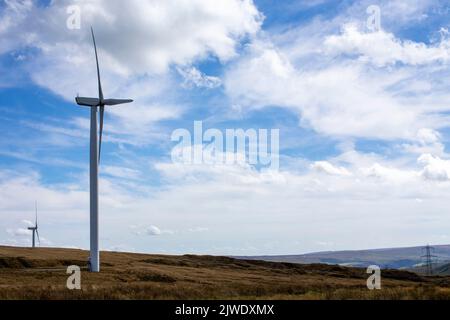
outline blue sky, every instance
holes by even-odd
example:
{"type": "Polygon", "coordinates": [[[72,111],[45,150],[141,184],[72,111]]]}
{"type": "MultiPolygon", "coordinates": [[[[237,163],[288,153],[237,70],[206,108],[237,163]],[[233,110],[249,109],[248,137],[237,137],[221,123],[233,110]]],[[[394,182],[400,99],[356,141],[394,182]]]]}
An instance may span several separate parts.
{"type": "Polygon", "coordinates": [[[107,109],[101,170],[101,248],[110,250],[170,253],[246,254],[279,254],[315,251],[449,243],[448,193],[450,189],[449,124],[450,5],[445,1],[279,1],[270,0],[188,1],[130,1],[126,9],[120,1],[41,1],[0,0],[0,244],[28,246],[31,238],[25,229],[33,217],[34,201],[38,200],[43,245],[88,248],[88,192],[89,110],[75,106],[74,97],[96,95],[95,62],[88,27],[95,26],[105,95],[109,97],[134,98],[134,104],[107,109]],[[280,129],[280,169],[270,173],[252,165],[196,166],[173,163],[171,133],[178,128],[192,129],[195,120],[202,120],[206,129],[280,129]],[[369,30],[366,23],[370,4],[380,7],[381,30],[369,30]],[[80,7],[81,29],[67,29],[67,8],[74,5],[80,7]]]}

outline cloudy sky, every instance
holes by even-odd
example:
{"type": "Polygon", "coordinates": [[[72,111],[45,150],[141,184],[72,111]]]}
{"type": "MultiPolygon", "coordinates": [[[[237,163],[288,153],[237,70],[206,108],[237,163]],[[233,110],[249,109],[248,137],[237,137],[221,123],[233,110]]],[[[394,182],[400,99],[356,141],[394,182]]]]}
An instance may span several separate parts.
{"type": "Polygon", "coordinates": [[[0,244],[28,246],[32,237],[26,232],[34,213],[34,200],[38,201],[42,245],[89,248],[89,110],[75,105],[73,97],[96,95],[95,63],[89,29],[93,25],[99,49],[104,91],[107,97],[135,99],[133,104],[107,109],[100,181],[101,248],[105,249],[143,252],[245,255],[264,254],[291,254],[327,250],[356,249],[450,243],[450,129],[450,4],[444,0],[349,1],[203,0],[35,0],[0,0],[0,244]],[[202,120],[205,128],[280,129],[280,169],[265,170],[251,165],[187,165],[171,162],[172,132],[180,127],[192,131],[194,120],[202,120]],[[380,7],[381,30],[374,30],[367,26],[369,5],[380,7]],[[66,27],[74,5],[80,7],[80,30],[66,27]]]}

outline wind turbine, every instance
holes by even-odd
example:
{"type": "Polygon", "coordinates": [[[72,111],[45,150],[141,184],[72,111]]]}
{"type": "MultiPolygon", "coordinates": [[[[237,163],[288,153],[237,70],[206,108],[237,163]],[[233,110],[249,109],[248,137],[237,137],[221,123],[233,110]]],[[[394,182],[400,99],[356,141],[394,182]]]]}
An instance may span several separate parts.
{"type": "Polygon", "coordinates": [[[98,224],[99,220],[98,213],[98,166],[100,161],[104,116],[105,106],[110,106],[134,102],[130,99],[104,99],[101,83],[100,72],[97,50],[93,28],[91,26],[91,31],[94,47],[97,68],[98,88],[98,98],[76,97],[76,103],[81,106],[86,106],[91,108],[90,123],[90,254],[89,263],[91,272],[100,272],[99,242],[99,229],[98,224]],[[97,112],[100,111],[100,130],[98,135],[97,128],[97,112]]]}
{"type": "Polygon", "coordinates": [[[40,240],[38,230],[37,210],[37,202],[35,202],[35,223],[34,227],[27,227],[29,228],[27,229],[32,231],[32,248],[35,248],[35,235],[37,235],[38,241],[40,246],[40,240]]]}

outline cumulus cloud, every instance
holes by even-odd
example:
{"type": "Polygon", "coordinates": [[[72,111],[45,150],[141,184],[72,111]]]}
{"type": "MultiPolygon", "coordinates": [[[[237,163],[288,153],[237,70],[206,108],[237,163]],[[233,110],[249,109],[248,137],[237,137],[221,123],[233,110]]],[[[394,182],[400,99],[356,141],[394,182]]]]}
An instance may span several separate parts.
{"type": "Polygon", "coordinates": [[[392,65],[399,62],[412,65],[421,65],[439,62],[444,63],[450,62],[450,39],[443,39],[439,43],[429,45],[408,40],[402,40],[398,39],[391,33],[381,30],[377,32],[361,32],[355,24],[347,24],[343,26],[341,35],[332,35],[326,38],[324,44],[326,53],[335,55],[344,54],[348,54],[355,55],[363,61],[371,62],[377,66],[382,67],[388,65],[392,65]]]}
{"type": "Polygon", "coordinates": [[[22,223],[23,223],[29,227],[33,227],[34,225],[34,223],[29,220],[25,220],[27,219],[23,220],[22,219],[22,223]]]}
{"type": "Polygon", "coordinates": [[[379,179],[383,181],[388,181],[394,184],[404,184],[409,182],[413,182],[419,184],[421,183],[416,180],[418,175],[415,171],[406,169],[401,169],[393,167],[389,167],[376,163],[371,166],[367,168],[361,168],[361,170],[365,176],[379,179]]]}
{"type": "MultiPolygon", "coordinates": [[[[421,174],[427,164],[424,159],[411,168],[400,162],[396,164],[370,154],[360,154],[353,150],[347,150],[335,158],[310,163],[309,170],[296,172],[292,171],[260,172],[248,166],[232,165],[186,165],[168,162],[157,165],[156,170],[165,182],[163,188],[154,188],[131,184],[117,184],[105,177],[101,182],[101,201],[103,245],[107,249],[117,245],[109,239],[120,238],[138,251],[196,252],[222,254],[233,254],[243,238],[248,239],[252,254],[267,252],[267,248],[261,247],[261,233],[268,239],[275,237],[283,242],[276,250],[315,250],[317,239],[334,242],[338,248],[355,248],[355,238],[359,246],[367,247],[385,245],[372,240],[379,237],[367,237],[367,225],[389,238],[390,244],[400,244],[404,241],[417,239],[417,234],[410,238],[409,228],[403,228],[405,220],[414,224],[432,211],[440,218],[430,223],[430,228],[438,229],[447,218],[440,210],[447,201],[450,183],[434,187],[439,181],[422,178],[421,174]],[[207,244],[202,236],[205,229],[185,226],[188,219],[190,226],[205,226],[220,225],[221,229],[211,233],[207,244]],[[299,231],[302,235],[302,246],[291,245],[298,237],[299,231]],[[326,168],[331,174],[316,171],[319,163],[321,169],[326,168]],[[142,242],[144,236],[152,236],[152,242],[142,242]],[[131,212],[134,226],[129,229],[130,216],[131,212]],[[352,230],[352,237],[347,237],[348,230],[352,230]],[[189,232],[175,232],[171,230],[188,230],[189,232]],[[233,230],[233,238],[229,237],[229,230],[233,230]],[[389,230],[383,229],[386,224],[390,225],[389,230]],[[157,225],[150,221],[158,221],[157,225]],[[180,246],[187,243],[187,247],[180,246]]],[[[40,217],[42,234],[55,239],[59,233],[64,233],[64,244],[56,241],[55,245],[71,244],[81,247],[87,247],[88,231],[88,198],[87,185],[84,178],[71,186],[67,185],[54,190],[41,182],[38,176],[30,179],[30,175],[19,177],[0,170],[0,212],[5,215],[4,224],[13,230],[17,218],[25,219],[23,203],[28,199],[32,203],[37,195],[41,201],[42,213],[40,217]],[[81,224],[79,229],[73,230],[73,223],[81,224]],[[57,224],[59,228],[47,228],[48,224],[57,224]]],[[[423,233],[420,241],[428,237],[423,233]]]]}
{"type": "Polygon", "coordinates": [[[158,227],[154,226],[150,226],[145,230],[146,234],[152,236],[161,235],[162,232],[161,231],[158,227]]]}
{"type": "Polygon", "coordinates": [[[184,79],[183,85],[185,88],[200,87],[208,88],[210,89],[219,87],[222,83],[220,78],[206,75],[194,67],[180,68],[176,68],[180,74],[184,79]]]}
{"type": "Polygon", "coordinates": [[[350,173],[346,168],[333,165],[327,161],[317,161],[313,163],[311,167],[315,170],[326,173],[332,175],[339,175],[346,176],[350,175],[350,173]]]}
{"type": "MultiPolygon", "coordinates": [[[[224,62],[234,57],[242,40],[253,36],[260,30],[263,17],[251,0],[221,0],[212,2],[205,0],[167,2],[162,0],[148,1],[130,0],[124,8],[123,1],[117,0],[108,1],[72,0],[53,1],[40,5],[30,0],[8,0],[0,14],[0,53],[13,53],[17,56],[28,55],[26,60],[18,61],[21,69],[28,73],[35,83],[72,102],[77,93],[83,96],[96,96],[95,63],[89,27],[94,26],[97,39],[105,95],[109,97],[134,99],[133,112],[129,112],[128,108],[110,108],[109,114],[113,116],[115,131],[140,137],[151,135],[150,125],[162,120],[176,119],[184,112],[173,92],[174,81],[171,66],[178,66],[183,68],[203,59],[214,57],[224,62]],[[74,5],[81,9],[81,30],[71,30],[66,27],[67,8],[74,5]]],[[[215,88],[219,83],[217,79],[191,69],[187,74],[189,83],[215,88]]]]}
{"type": "MultiPolygon", "coordinates": [[[[33,4],[32,0],[25,0],[21,1],[13,0],[5,1],[4,6],[0,15],[0,54],[17,48],[18,44],[18,39],[14,37],[10,32],[19,27],[26,22],[27,17],[33,9],[34,4],[33,4]]],[[[26,36],[22,35],[19,35],[20,39],[19,42],[23,41],[26,42],[26,36]]]]}
{"type": "Polygon", "coordinates": [[[403,149],[407,152],[418,154],[433,154],[439,156],[445,155],[445,147],[441,140],[443,136],[437,131],[432,129],[426,128],[421,128],[417,133],[417,137],[413,143],[406,143],[402,145],[403,149]]]}
{"type": "Polygon", "coordinates": [[[438,157],[436,157],[430,154],[424,154],[418,158],[418,163],[424,166],[423,170],[421,173],[422,177],[429,180],[444,181],[448,181],[450,178],[450,160],[444,160],[438,157]]]}
{"type": "Polygon", "coordinates": [[[162,230],[158,227],[154,225],[144,226],[134,226],[135,225],[131,226],[131,230],[132,229],[134,234],[140,236],[159,236],[165,234],[172,234],[175,233],[171,230],[162,230]]]}
{"type": "Polygon", "coordinates": [[[3,39],[2,50],[7,51],[25,45],[35,46],[45,51],[46,54],[58,54],[69,53],[73,67],[82,61],[74,55],[77,51],[83,51],[91,46],[88,30],[89,25],[94,26],[99,39],[99,48],[106,57],[109,67],[114,67],[126,74],[165,71],[171,63],[183,65],[211,54],[222,60],[226,60],[236,55],[235,48],[240,38],[255,34],[260,28],[263,18],[251,0],[219,0],[214,2],[202,0],[187,1],[181,0],[174,3],[160,0],[152,1],[130,0],[125,7],[120,0],[104,0],[96,1],[84,0],[51,2],[47,5],[38,6],[31,1],[10,0],[6,2],[0,31],[3,39]],[[66,28],[67,17],[66,8],[71,5],[80,6],[82,31],[73,31],[66,28]],[[32,19],[38,15],[41,19],[32,19]]]}
{"type": "Polygon", "coordinates": [[[22,228],[19,228],[15,229],[8,229],[7,232],[11,235],[18,237],[23,237],[31,235],[31,231],[27,229],[22,228]]]}
{"type": "Polygon", "coordinates": [[[411,129],[419,125],[418,121],[419,113],[411,107],[407,108],[400,103],[390,94],[383,90],[383,82],[374,81],[373,74],[365,73],[359,65],[352,63],[325,68],[321,67],[316,70],[306,71],[297,70],[280,52],[273,48],[257,45],[251,48],[249,55],[228,71],[225,82],[227,93],[240,105],[251,109],[274,105],[288,108],[298,113],[303,126],[310,127],[321,133],[336,136],[374,137],[388,139],[412,136],[411,129]]]}
{"type": "Polygon", "coordinates": [[[404,139],[416,141],[418,131],[425,127],[435,131],[446,126],[443,116],[436,117],[436,113],[445,112],[449,107],[441,101],[448,101],[450,97],[442,79],[442,74],[448,74],[443,65],[449,61],[448,55],[450,51],[448,41],[444,39],[438,44],[433,45],[417,44],[400,40],[382,31],[375,35],[361,32],[353,28],[344,29],[344,34],[325,37],[317,30],[308,26],[291,33],[280,36],[284,40],[278,45],[274,44],[276,39],[259,39],[254,41],[248,47],[244,56],[229,67],[225,73],[224,86],[233,103],[245,110],[261,109],[270,106],[277,106],[289,109],[296,113],[300,119],[300,126],[314,129],[318,133],[336,137],[372,138],[386,140],[404,139]],[[393,50],[386,50],[386,45],[371,45],[372,37],[392,42],[393,50]],[[390,63],[402,60],[405,64],[392,66],[390,63]],[[309,38],[307,44],[303,44],[299,39],[309,38]],[[395,46],[400,46],[400,53],[396,53],[395,46]],[[307,53],[299,54],[303,49],[307,53]]]}
{"type": "Polygon", "coordinates": [[[432,129],[427,128],[423,128],[418,131],[417,136],[418,140],[423,144],[427,144],[431,143],[433,144],[439,142],[440,142],[441,136],[442,135],[438,132],[432,129]]]}

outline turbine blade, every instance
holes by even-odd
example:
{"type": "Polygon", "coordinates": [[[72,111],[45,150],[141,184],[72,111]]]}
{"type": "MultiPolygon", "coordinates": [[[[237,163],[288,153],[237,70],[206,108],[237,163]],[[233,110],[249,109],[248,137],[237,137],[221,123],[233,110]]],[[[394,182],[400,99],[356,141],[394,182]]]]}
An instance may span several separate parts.
{"type": "Polygon", "coordinates": [[[98,162],[100,163],[101,154],[102,140],[103,128],[104,116],[104,112],[105,108],[102,104],[100,107],[100,124],[99,141],[99,153],[98,162]]]}
{"type": "Polygon", "coordinates": [[[38,225],[37,210],[37,201],[35,201],[35,225],[36,229],[38,225]]]}
{"type": "Polygon", "coordinates": [[[106,99],[103,101],[105,105],[113,106],[114,105],[124,104],[133,102],[133,100],[131,99],[106,99]]]}
{"type": "Polygon", "coordinates": [[[36,233],[39,245],[40,245],[40,239],[38,230],[36,227],[36,233]]]}
{"type": "Polygon", "coordinates": [[[99,96],[100,104],[103,100],[103,93],[101,84],[100,71],[98,59],[98,57],[96,43],[93,29],[91,26],[91,31],[94,45],[96,60],[97,69],[98,83],[99,96]]]}

